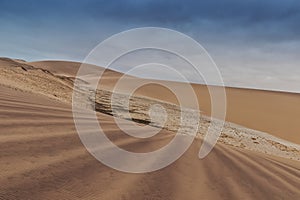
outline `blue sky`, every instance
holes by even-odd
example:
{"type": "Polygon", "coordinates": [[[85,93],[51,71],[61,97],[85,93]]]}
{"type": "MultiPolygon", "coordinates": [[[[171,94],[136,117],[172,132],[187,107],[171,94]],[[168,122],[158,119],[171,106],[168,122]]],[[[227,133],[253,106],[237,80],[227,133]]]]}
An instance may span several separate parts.
{"type": "Polygon", "coordinates": [[[192,37],[205,47],[217,64],[221,71],[226,85],[292,91],[300,91],[300,55],[300,1],[294,0],[219,0],[181,1],[177,0],[155,1],[146,0],[100,1],[91,0],[79,1],[57,0],[47,1],[34,1],[30,0],[24,1],[0,0],[0,56],[24,59],[29,61],[54,59],[82,61],[89,52],[100,42],[113,34],[132,28],[148,26],[155,26],[169,28],[182,32],[192,37]]]}

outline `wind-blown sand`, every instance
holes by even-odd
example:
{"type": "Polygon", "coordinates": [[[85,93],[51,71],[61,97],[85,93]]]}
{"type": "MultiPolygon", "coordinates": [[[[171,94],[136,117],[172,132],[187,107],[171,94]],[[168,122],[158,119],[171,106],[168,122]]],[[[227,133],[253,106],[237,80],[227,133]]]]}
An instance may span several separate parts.
{"type": "MultiPolygon", "coordinates": [[[[227,111],[226,120],[246,127],[252,129],[263,131],[278,137],[295,143],[300,144],[300,94],[284,92],[266,91],[262,90],[234,88],[226,87],[227,103],[227,111]]],[[[176,99],[172,93],[165,88],[157,84],[164,83],[164,81],[155,81],[158,83],[147,85],[137,90],[136,94],[161,100],[173,103],[177,103],[176,99]]],[[[41,61],[43,62],[32,62],[31,65],[47,69],[51,71],[54,70],[53,74],[64,74],[73,77],[75,76],[80,65],[79,63],[69,62],[41,61]]],[[[210,109],[211,109],[209,92],[206,86],[197,84],[192,84],[195,90],[199,100],[199,106],[205,115],[210,115],[210,109]]],[[[100,86],[110,91],[121,75],[119,73],[108,71],[104,76],[100,86]]],[[[127,84],[129,85],[136,81],[145,82],[145,80],[127,77],[127,84]]],[[[173,84],[179,89],[185,87],[183,83],[178,83],[174,82],[173,84]]],[[[123,85],[123,90],[126,92],[127,85],[123,85]]],[[[212,87],[212,89],[218,89],[218,87],[212,87]]]]}
{"type": "MultiPolygon", "coordinates": [[[[192,145],[182,157],[170,166],[155,172],[143,174],[131,174],[119,172],[105,166],[92,157],[84,148],[76,132],[72,116],[70,101],[70,91],[72,91],[72,78],[69,69],[63,73],[53,70],[45,61],[43,70],[36,69],[35,64],[9,60],[0,60],[0,92],[0,103],[1,127],[0,136],[1,140],[0,179],[0,199],[300,199],[300,162],[234,147],[230,145],[218,144],[204,161],[197,158],[202,139],[196,138],[192,145]]],[[[108,115],[99,113],[98,118],[108,137],[116,144],[127,150],[138,152],[152,151],[163,146],[173,138],[173,133],[163,129],[160,134],[150,138],[141,140],[135,139],[124,134],[114,123],[113,117],[108,115]]],[[[289,106],[292,106],[293,94],[283,93],[277,93],[280,100],[288,100],[289,106]]],[[[114,74],[111,70],[108,74],[106,89],[110,89],[114,74]]],[[[280,113],[285,116],[281,125],[288,124],[287,120],[291,116],[296,115],[298,110],[294,109],[289,116],[280,113]]],[[[153,97],[158,94],[148,93],[146,89],[137,92],[141,95],[153,97]]],[[[152,101],[143,97],[137,97],[139,102],[152,101]]],[[[300,143],[291,136],[288,136],[290,141],[300,143]]],[[[171,99],[160,99],[169,103],[171,99]]],[[[284,133],[278,135],[285,139],[284,133]]],[[[254,94],[262,92],[254,90],[254,94]]],[[[294,95],[296,100],[299,95],[294,95]]],[[[66,61],[64,65],[70,65],[66,61]]],[[[92,126],[90,132],[94,131],[92,126]]],[[[137,113],[137,117],[142,114],[137,113]]]]}
{"type": "MultiPolygon", "coordinates": [[[[1,173],[0,183],[0,199],[296,199],[300,198],[300,162],[266,156],[236,149],[218,144],[205,160],[199,160],[197,156],[202,140],[197,139],[185,154],[177,161],[168,167],[152,173],[142,174],[130,174],[118,172],[103,165],[92,157],[85,149],[79,139],[74,126],[70,106],[44,97],[1,87],[0,105],[1,109],[1,147],[0,169],[1,173]]],[[[106,133],[115,143],[128,150],[139,152],[155,149],[166,144],[172,137],[172,133],[164,132],[156,137],[139,142],[126,136],[114,125],[112,117],[99,113],[99,120],[106,129],[106,133]]]]}

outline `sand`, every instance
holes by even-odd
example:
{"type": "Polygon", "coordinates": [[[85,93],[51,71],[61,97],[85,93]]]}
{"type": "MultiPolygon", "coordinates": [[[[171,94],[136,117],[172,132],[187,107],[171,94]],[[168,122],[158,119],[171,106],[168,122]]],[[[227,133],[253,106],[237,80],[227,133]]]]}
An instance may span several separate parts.
{"type": "MultiPolygon", "coordinates": [[[[266,132],[275,136],[295,143],[300,144],[300,128],[299,124],[300,120],[300,94],[285,92],[267,91],[261,90],[236,88],[226,87],[227,103],[227,110],[226,121],[232,122],[248,128],[266,132]]],[[[143,87],[136,91],[136,94],[161,100],[173,103],[177,103],[176,99],[172,93],[164,87],[160,86],[159,84],[164,84],[164,81],[156,81],[157,84],[151,84],[143,87]]],[[[80,65],[78,63],[70,62],[40,61],[42,62],[32,62],[31,65],[40,67],[50,70],[54,69],[56,74],[66,74],[69,76],[74,77],[80,65]]],[[[195,84],[193,85],[199,100],[199,107],[206,115],[210,115],[210,111],[211,107],[210,102],[210,98],[207,87],[203,85],[195,84]]],[[[105,89],[111,90],[121,75],[119,73],[108,71],[104,76],[100,86],[105,89]]],[[[142,84],[146,80],[129,77],[126,77],[127,85],[123,85],[121,89],[125,92],[129,85],[138,82],[142,84]]],[[[185,87],[183,83],[178,83],[174,82],[173,84],[179,89],[185,87]]],[[[218,90],[218,87],[212,87],[212,89],[218,90]]]]}
{"type": "MultiPolygon", "coordinates": [[[[198,154],[202,141],[201,137],[195,139],[192,145],[184,155],[170,166],[155,172],[143,174],[133,174],[123,173],[112,169],[100,163],[87,152],[80,140],[74,126],[70,102],[70,95],[72,91],[72,74],[67,69],[63,74],[58,67],[52,72],[48,62],[42,62],[43,68],[38,70],[34,63],[28,63],[21,61],[0,59],[0,107],[1,123],[0,139],[1,145],[0,174],[0,199],[300,199],[300,162],[293,160],[257,152],[220,142],[206,158],[202,160],[198,159],[198,154]]],[[[146,152],[155,150],[167,144],[173,137],[174,133],[164,129],[156,136],[146,139],[136,139],[124,134],[114,123],[114,118],[110,115],[99,113],[98,118],[108,137],[117,145],[127,150],[137,152],[146,152]]],[[[274,92],[269,92],[243,90],[232,94],[241,94],[241,99],[244,103],[233,104],[242,106],[248,103],[251,107],[257,93],[264,93],[258,99],[267,97],[271,98],[274,92]],[[252,101],[243,100],[247,97],[251,97],[252,101]],[[247,91],[252,94],[246,95],[247,91]]],[[[176,103],[171,94],[162,96],[157,95],[160,91],[152,93],[146,89],[137,92],[141,97],[137,97],[139,102],[145,103],[154,99],[146,99],[147,95],[155,99],[164,100],[167,105],[171,102],[176,103]]],[[[275,105],[278,99],[287,100],[291,107],[294,100],[289,96],[294,96],[297,101],[298,94],[280,93],[275,93],[277,98],[269,103],[275,105]]],[[[109,92],[117,75],[111,71],[103,87],[109,92]]],[[[282,133],[269,132],[276,135],[298,144],[297,137],[287,136],[282,133]]],[[[283,119],[282,126],[289,123],[287,114],[280,112],[286,117],[276,117],[272,120],[283,119]]],[[[237,108],[230,112],[240,112],[241,117],[247,114],[247,109],[243,112],[237,108]]],[[[280,106],[284,109],[285,105],[280,100],[280,106]]],[[[294,113],[288,113],[292,116],[297,114],[297,108],[294,113]]],[[[257,120],[248,116],[244,119],[257,120]]],[[[150,84],[148,90],[154,89],[150,84]]],[[[127,80],[135,80],[131,76],[127,80]]],[[[68,65],[73,63],[63,62],[68,65]]],[[[260,111],[258,115],[264,113],[260,111]]],[[[231,89],[237,91],[240,89],[231,89]]]]}
{"type": "MultiPolygon", "coordinates": [[[[272,157],[240,150],[222,145],[217,145],[209,156],[200,161],[197,156],[201,143],[201,139],[196,139],[187,152],[178,160],[170,166],[155,172],[143,174],[131,174],[119,172],[105,166],[93,158],[85,149],[79,139],[74,126],[70,106],[45,97],[17,91],[3,87],[1,87],[0,103],[1,111],[1,151],[0,169],[1,173],[0,183],[0,199],[296,199],[300,198],[300,163],[294,161],[272,157]]],[[[158,148],[170,140],[172,134],[167,132],[142,142],[126,137],[113,123],[113,118],[107,115],[99,114],[99,119],[106,128],[106,132],[114,142],[126,149],[140,152],[158,148]]]]}

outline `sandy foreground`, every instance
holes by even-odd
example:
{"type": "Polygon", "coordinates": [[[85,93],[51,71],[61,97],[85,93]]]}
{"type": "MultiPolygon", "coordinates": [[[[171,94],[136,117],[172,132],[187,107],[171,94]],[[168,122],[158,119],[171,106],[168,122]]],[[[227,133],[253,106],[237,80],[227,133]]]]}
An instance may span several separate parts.
{"type": "MultiPolygon", "coordinates": [[[[299,128],[294,121],[299,109],[296,105],[299,100],[299,95],[286,93],[255,91],[229,88],[229,98],[235,99],[237,108],[229,108],[229,118],[233,123],[227,123],[218,144],[208,156],[202,160],[198,159],[198,153],[201,145],[204,131],[210,120],[203,115],[198,135],[192,145],[182,157],[171,165],[159,171],[143,174],[130,174],[117,171],[107,167],[99,162],[88,153],[80,141],[74,125],[70,103],[74,77],[76,73],[78,64],[67,62],[47,62],[27,63],[22,61],[6,59],[0,59],[0,103],[1,127],[0,136],[1,140],[0,179],[0,199],[300,199],[300,171],[299,152],[299,135],[295,134],[299,128]],[[273,106],[278,105],[280,116],[274,116],[270,113],[265,114],[273,117],[270,119],[257,113],[258,118],[262,117],[267,119],[266,124],[273,122],[274,126],[287,126],[287,133],[268,129],[268,133],[263,132],[263,125],[259,131],[251,129],[252,120],[248,123],[247,119],[260,120],[255,117],[247,116],[247,108],[253,106],[250,101],[243,102],[249,92],[253,96],[258,93],[258,98],[274,98],[273,106]],[[241,121],[248,124],[238,123],[234,117],[246,102],[248,107],[240,112],[240,116],[246,115],[241,121]],[[285,107],[282,101],[278,104],[278,100],[289,100],[286,107],[287,114],[280,111],[285,107]],[[241,102],[233,96],[241,93],[241,102]],[[289,110],[294,104],[295,110],[289,110]],[[247,126],[246,128],[235,124],[247,126]]],[[[117,145],[127,150],[137,152],[145,152],[152,151],[164,146],[173,138],[176,128],[173,117],[169,118],[163,130],[154,137],[143,139],[132,138],[125,134],[117,127],[111,114],[111,109],[108,104],[114,80],[122,75],[108,70],[98,97],[98,118],[108,137],[117,145]]],[[[163,90],[164,95],[159,95],[160,90],[155,89],[156,93],[150,93],[151,86],[137,92],[137,96],[132,99],[137,111],[131,116],[144,123],[149,119],[146,113],[147,105],[160,101],[174,117],[178,115],[176,101],[163,90]]],[[[209,115],[209,110],[202,109],[204,113],[209,115]]],[[[136,78],[128,77],[128,83],[136,78]]],[[[126,119],[122,123],[129,123],[126,119]]]]}

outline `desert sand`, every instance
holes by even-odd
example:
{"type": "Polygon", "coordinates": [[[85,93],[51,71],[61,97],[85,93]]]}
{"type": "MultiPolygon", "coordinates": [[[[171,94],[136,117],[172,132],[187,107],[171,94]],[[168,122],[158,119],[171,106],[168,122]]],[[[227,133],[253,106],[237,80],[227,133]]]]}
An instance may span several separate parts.
{"type": "MultiPolygon", "coordinates": [[[[295,143],[300,144],[300,128],[299,124],[300,120],[300,94],[286,92],[268,91],[252,89],[246,89],[226,87],[227,105],[226,121],[232,122],[248,128],[266,132],[281,138],[295,143]]],[[[42,61],[29,63],[34,66],[49,70],[58,75],[66,75],[71,77],[75,76],[80,65],[79,63],[73,62],[51,61],[42,61]]],[[[173,103],[177,103],[176,99],[172,93],[164,87],[160,86],[160,83],[164,84],[164,81],[156,80],[157,84],[150,84],[140,88],[136,92],[136,94],[173,103]]],[[[205,114],[209,116],[211,107],[209,93],[206,85],[192,84],[195,90],[199,100],[199,107],[205,114]]],[[[101,83],[101,87],[105,89],[111,90],[122,74],[115,72],[109,70],[104,73],[101,83]]],[[[134,82],[139,81],[142,83],[146,80],[129,77],[127,77],[128,86],[134,82]]],[[[184,83],[173,82],[173,84],[178,88],[184,88],[184,83]]],[[[122,89],[126,92],[127,85],[124,85],[122,89]]],[[[211,87],[217,90],[219,87],[211,87]]]]}
{"type": "MultiPolygon", "coordinates": [[[[78,63],[56,61],[27,63],[23,61],[7,59],[0,59],[0,102],[1,128],[0,135],[1,139],[0,180],[0,199],[300,199],[300,162],[293,158],[300,156],[296,145],[300,143],[299,131],[300,127],[296,124],[300,111],[299,104],[300,98],[298,94],[231,88],[227,88],[228,104],[228,110],[227,120],[252,129],[228,124],[222,139],[205,159],[201,160],[197,157],[202,141],[202,137],[197,137],[186,153],[178,160],[171,165],[155,172],[143,174],[133,174],[123,173],[112,169],[102,164],[89,154],[80,141],[73,122],[71,106],[71,98],[74,76],[78,68],[78,63]],[[276,137],[289,140],[280,152],[290,153],[290,158],[280,157],[249,149],[230,143],[224,135],[230,135],[231,128],[240,133],[254,134],[255,130],[265,131],[256,134],[264,139],[254,139],[260,141],[270,137],[272,142],[277,141],[276,137]],[[290,142],[295,145],[294,149],[287,149],[290,142]]],[[[117,145],[127,150],[137,152],[147,152],[160,148],[170,141],[173,137],[172,127],[162,130],[157,136],[145,139],[136,139],[124,134],[115,124],[112,116],[108,115],[109,107],[106,112],[98,113],[98,118],[108,137],[117,145]]],[[[176,107],[176,100],[173,95],[156,85],[149,85],[136,92],[136,101],[141,105],[158,100],[162,101],[174,111],[176,107]]],[[[107,70],[103,84],[99,87],[103,92],[110,93],[115,81],[122,74],[107,70]]],[[[203,100],[199,102],[201,111],[209,115],[209,100],[203,100]]],[[[197,89],[205,91],[205,87],[200,85],[193,85],[197,89]]],[[[137,81],[137,78],[128,76],[128,84],[132,81],[137,81]]],[[[139,112],[135,117],[140,118],[143,113],[139,112]]],[[[208,99],[203,91],[201,98],[208,99]]],[[[104,100],[98,102],[106,105],[104,100]]],[[[275,143],[274,148],[279,145],[275,143]]]]}

